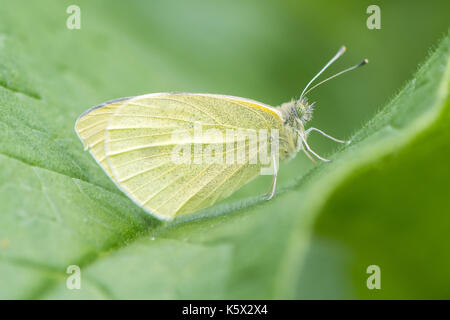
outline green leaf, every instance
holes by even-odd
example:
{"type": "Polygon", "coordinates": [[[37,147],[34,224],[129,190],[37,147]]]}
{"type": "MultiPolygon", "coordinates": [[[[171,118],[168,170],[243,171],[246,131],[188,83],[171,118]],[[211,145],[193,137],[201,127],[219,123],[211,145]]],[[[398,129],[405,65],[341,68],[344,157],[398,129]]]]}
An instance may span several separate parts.
{"type": "MultiPolygon", "coordinates": [[[[270,203],[259,199],[259,184],[268,187],[261,178],[246,191],[253,196],[238,197],[190,216],[182,217],[169,224],[153,219],[116,189],[77,140],[72,127],[78,115],[90,106],[117,97],[156,91],[172,91],[188,81],[195,88],[207,87],[209,81],[195,77],[197,70],[189,65],[201,61],[195,54],[183,57],[170,42],[171,28],[154,16],[152,22],[167,27],[164,37],[157,28],[151,29],[154,45],[141,41],[138,22],[127,30],[114,21],[121,18],[123,7],[113,5],[106,11],[87,2],[82,3],[82,30],[76,31],[64,29],[66,3],[48,2],[42,11],[38,4],[28,3],[28,10],[20,11],[15,2],[9,2],[9,12],[21,11],[21,20],[0,12],[0,207],[0,298],[137,298],[180,299],[209,298],[450,298],[449,246],[446,234],[450,227],[450,206],[448,194],[450,142],[449,65],[450,37],[445,37],[412,79],[385,108],[353,135],[351,145],[332,154],[333,163],[319,165],[306,173],[291,181],[283,185],[270,203]],[[380,265],[382,274],[382,291],[369,291],[366,286],[366,267],[372,264],[380,265]],[[68,265],[78,265],[83,273],[81,290],[67,290],[68,265]],[[56,33],[54,44],[35,36],[56,33]],[[126,63],[117,63],[127,57],[126,63]]],[[[254,12],[252,7],[243,7],[243,13],[254,21],[265,12],[254,12]]],[[[244,48],[246,40],[229,37],[230,48],[244,48]]],[[[215,38],[195,53],[212,51],[219,38],[215,38]]],[[[202,36],[205,29],[193,27],[191,37],[202,36]]],[[[190,40],[175,35],[182,45],[190,46],[190,40]]],[[[156,11],[165,9],[163,2],[153,5],[156,11]]],[[[233,55],[233,50],[225,49],[219,55],[233,55]]],[[[228,35],[234,35],[241,30],[237,25],[228,35]]],[[[267,30],[266,37],[280,38],[267,30]]],[[[181,27],[184,21],[173,21],[181,27]]]]}

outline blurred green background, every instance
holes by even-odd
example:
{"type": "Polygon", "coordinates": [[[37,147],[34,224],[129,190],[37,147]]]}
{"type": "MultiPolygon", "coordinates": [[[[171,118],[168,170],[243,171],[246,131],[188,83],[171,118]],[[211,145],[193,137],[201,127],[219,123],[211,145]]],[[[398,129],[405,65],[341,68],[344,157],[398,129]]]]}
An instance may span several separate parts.
{"type": "MultiPolygon", "coordinates": [[[[73,124],[78,115],[90,107],[111,99],[148,93],[178,91],[226,94],[254,99],[275,106],[298,96],[306,84],[336,52],[341,45],[346,45],[348,52],[325,73],[330,75],[366,58],[370,61],[368,66],[345,75],[314,90],[309,97],[317,106],[311,125],[339,138],[347,138],[365,123],[398,92],[437,43],[449,30],[450,1],[336,1],[260,0],[238,1],[234,0],[146,1],[26,1],[0,0],[0,87],[2,101],[10,101],[3,88],[41,101],[20,109],[14,108],[14,104],[2,103],[2,111],[24,121],[31,128],[45,127],[52,139],[68,149],[77,161],[79,168],[67,168],[64,161],[54,162],[37,153],[1,142],[2,154],[36,165],[42,165],[54,171],[86,179],[111,191],[117,191],[88,155],[84,155],[73,131],[73,124]],[[81,30],[66,29],[67,8],[71,3],[81,7],[81,30]],[[368,30],[366,8],[373,3],[381,7],[381,30],[368,30]]],[[[329,280],[323,278],[323,288],[305,285],[306,289],[297,293],[300,298],[335,298],[364,297],[353,290],[350,280],[334,277],[329,280]]],[[[313,166],[302,154],[280,168],[279,189],[289,185],[313,166]]],[[[231,197],[228,202],[264,193],[270,184],[271,177],[260,177],[231,197]]],[[[313,135],[309,144],[324,157],[338,146],[318,135],[313,135]]],[[[336,260],[342,259],[340,251],[328,243],[321,246],[319,252],[326,251],[325,257],[336,256],[336,260]]],[[[11,293],[4,297],[21,296],[23,287],[12,280],[11,293]]],[[[45,283],[27,290],[24,297],[37,297],[45,283]]],[[[61,156],[60,151],[52,149],[52,156],[61,156]]],[[[241,296],[251,297],[250,293],[241,296]]]]}

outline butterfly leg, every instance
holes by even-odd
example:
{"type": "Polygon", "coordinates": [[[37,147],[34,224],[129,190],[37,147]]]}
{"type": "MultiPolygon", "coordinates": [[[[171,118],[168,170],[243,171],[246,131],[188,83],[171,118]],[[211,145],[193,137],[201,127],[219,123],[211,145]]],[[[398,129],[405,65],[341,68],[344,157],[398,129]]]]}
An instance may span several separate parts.
{"type": "Polygon", "coordinates": [[[273,158],[272,158],[274,169],[273,179],[271,188],[269,192],[268,192],[266,196],[266,200],[270,200],[272,199],[274,195],[276,190],[277,177],[278,167],[277,169],[275,155],[273,152],[273,158]]]}
{"type": "Polygon", "coordinates": [[[312,157],[305,148],[304,145],[303,140],[302,143],[302,148],[301,148],[302,150],[309,159],[315,164],[317,164],[316,160],[313,158],[312,157]]]}
{"type": "Polygon", "coordinates": [[[305,132],[305,134],[306,138],[311,131],[315,131],[332,140],[336,142],[341,143],[347,144],[347,145],[351,143],[351,140],[346,141],[335,138],[327,134],[321,130],[313,127],[308,129],[305,132]]]}
{"type": "Polygon", "coordinates": [[[329,162],[332,160],[326,159],[320,156],[311,149],[306,141],[306,139],[303,139],[303,142],[307,150],[315,156],[320,160],[325,162],[329,162]]]}

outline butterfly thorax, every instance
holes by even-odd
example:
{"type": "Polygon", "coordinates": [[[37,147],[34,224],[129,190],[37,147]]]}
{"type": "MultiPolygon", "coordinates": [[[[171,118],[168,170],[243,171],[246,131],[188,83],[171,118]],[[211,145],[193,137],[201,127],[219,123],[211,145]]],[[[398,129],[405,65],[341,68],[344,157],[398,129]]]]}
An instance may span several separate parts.
{"type": "Polygon", "coordinates": [[[307,121],[311,120],[314,107],[314,104],[308,104],[306,97],[298,100],[292,99],[291,101],[284,103],[277,108],[281,111],[284,124],[283,128],[280,133],[279,147],[280,153],[280,160],[289,160],[293,158],[302,147],[302,139],[306,139],[304,126],[307,121]]]}

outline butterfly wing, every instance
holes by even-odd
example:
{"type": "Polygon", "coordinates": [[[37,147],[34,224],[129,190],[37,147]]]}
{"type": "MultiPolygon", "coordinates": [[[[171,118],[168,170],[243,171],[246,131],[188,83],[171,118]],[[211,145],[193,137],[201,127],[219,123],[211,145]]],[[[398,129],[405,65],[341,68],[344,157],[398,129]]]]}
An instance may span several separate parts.
{"type": "MultiPolygon", "coordinates": [[[[255,146],[245,142],[240,144],[235,137],[227,141],[226,131],[230,129],[235,132],[239,129],[256,132],[260,129],[281,129],[282,123],[278,110],[250,100],[228,96],[200,94],[152,94],[137,97],[124,101],[110,117],[106,130],[105,145],[107,164],[117,185],[135,202],[157,217],[170,220],[176,215],[193,212],[209,206],[227,197],[259,174],[261,167],[260,163],[250,164],[248,159],[257,152],[255,146]],[[188,163],[178,163],[173,157],[175,148],[187,150],[191,150],[188,163]],[[207,161],[202,157],[206,150],[212,151],[217,156],[222,155],[223,163],[207,161]],[[233,161],[227,164],[226,155],[238,153],[244,154],[245,162],[233,161]],[[196,135],[199,123],[203,134],[196,135]],[[194,160],[200,155],[200,161],[194,160]]],[[[100,164],[105,164],[97,159],[100,164]]]]}
{"type": "Polygon", "coordinates": [[[106,128],[109,120],[114,113],[123,103],[123,102],[131,98],[121,98],[106,102],[98,106],[92,108],[83,113],[77,120],[75,125],[75,129],[86,150],[89,150],[93,157],[97,161],[107,174],[110,177],[114,180],[113,176],[106,158],[104,141],[105,139],[106,128]]]}

